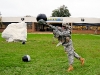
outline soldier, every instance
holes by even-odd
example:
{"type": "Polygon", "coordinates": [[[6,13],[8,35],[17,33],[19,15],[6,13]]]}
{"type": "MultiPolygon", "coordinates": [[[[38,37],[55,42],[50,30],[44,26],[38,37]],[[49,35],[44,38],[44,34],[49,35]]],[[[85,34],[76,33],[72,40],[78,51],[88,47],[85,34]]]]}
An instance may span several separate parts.
{"type": "Polygon", "coordinates": [[[67,51],[68,55],[69,67],[67,71],[68,71],[68,72],[73,70],[73,67],[74,57],[78,59],[79,61],[80,59],[81,65],[85,65],[84,64],[85,59],[80,56],[74,51],[73,44],[71,38],[71,32],[67,23],[65,25],[63,22],[62,27],[63,25],[63,31],[62,32],[58,31],[57,33],[58,35],[63,37],[62,40],[62,46],[64,46],[64,49],[67,51]]]}
{"type": "Polygon", "coordinates": [[[69,67],[67,71],[68,71],[68,72],[73,70],[74,68],[73,67],[74,57],[78,59],[79,61],[80,59],[81,65],[85,65],[84,64],[85,59],[80,56],[74,51],[73,44],[71,38],[71,27],[67,24],[69,23],[63,23],[62,26],[62,30],[60,31],[57,27],[50,25],[48,25],[45,21],[41,19],[41,20],[37,22],[41,24],[47,25],[53,29],[54,31],[55,29],[55,34],[56,34],[59,41],[61,41],[62,47],[63,45],[66,52],[67,50],[68,55],[69,67]]]}

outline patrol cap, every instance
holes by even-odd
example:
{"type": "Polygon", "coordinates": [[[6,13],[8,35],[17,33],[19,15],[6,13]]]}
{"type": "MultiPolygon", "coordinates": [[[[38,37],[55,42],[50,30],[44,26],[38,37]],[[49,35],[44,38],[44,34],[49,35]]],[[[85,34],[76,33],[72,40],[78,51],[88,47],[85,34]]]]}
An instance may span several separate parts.
{"type": "Polygon", "coordinates": [[[68,27],[70,25],[66,22],[64,22],[63,21],[62,26],[68,27]]]}

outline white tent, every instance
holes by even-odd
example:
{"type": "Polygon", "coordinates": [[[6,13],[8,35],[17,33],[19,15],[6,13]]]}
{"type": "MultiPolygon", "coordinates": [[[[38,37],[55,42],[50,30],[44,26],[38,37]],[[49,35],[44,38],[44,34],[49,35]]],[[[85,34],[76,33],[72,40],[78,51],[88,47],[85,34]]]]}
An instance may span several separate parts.
{"type": "Polygon", "coordinates": [[[6,28],[2,33],[2,38],[3,38],[8,42],[14,42],[23,41],[27,41],[27,24],[26,23],[22,21],[23,22],[17,23],[13,23],[9,24],[6,28]]]}

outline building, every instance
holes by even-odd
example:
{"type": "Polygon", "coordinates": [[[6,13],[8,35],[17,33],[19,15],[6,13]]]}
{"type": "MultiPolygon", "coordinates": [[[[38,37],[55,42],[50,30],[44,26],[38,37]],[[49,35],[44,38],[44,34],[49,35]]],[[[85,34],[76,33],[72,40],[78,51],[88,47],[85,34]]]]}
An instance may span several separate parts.
{"type": "MultiPolygon", "coordinates": [[[[62,22],[63,22],[67,21],[72,27],[72,33],[82,33],[89,34],[87,33],[92,34],[100,34],[100,18],[87,18],[81,17],[77,18],[69,17],[48,17],[47,23],[51,24],[55,26],[62,26],[62,22]]],[[[52,28],[51,30],[48,26],[40,25],[37,24],[36,17],[32,17],[30,16],[28,17],[0,17],[0,32],[2,32],[7,26],[8,25],[11,23],[17,23],[22,21],[22,18],[24,18],[24,20],[27,24],[28,33],[41,32],[52,32],[52,28]]]]}

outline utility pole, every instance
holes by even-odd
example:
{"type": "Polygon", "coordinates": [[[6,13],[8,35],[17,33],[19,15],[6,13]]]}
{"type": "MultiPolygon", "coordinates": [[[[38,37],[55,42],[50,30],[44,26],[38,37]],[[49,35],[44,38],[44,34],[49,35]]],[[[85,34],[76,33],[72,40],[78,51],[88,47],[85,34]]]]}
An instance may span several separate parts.
{"type": "Polygon", "coordinates": [[[0,11],[0,18],[2,14],[1,13],[0,11]]]}
{"type": "Polygon", "coordinates": [[[0,11],[0,28],[2,28],[3,25],[2,20],[2,16],[1,15],[2,15],[0,11]]]}

